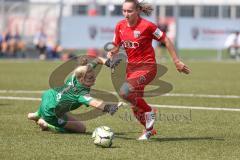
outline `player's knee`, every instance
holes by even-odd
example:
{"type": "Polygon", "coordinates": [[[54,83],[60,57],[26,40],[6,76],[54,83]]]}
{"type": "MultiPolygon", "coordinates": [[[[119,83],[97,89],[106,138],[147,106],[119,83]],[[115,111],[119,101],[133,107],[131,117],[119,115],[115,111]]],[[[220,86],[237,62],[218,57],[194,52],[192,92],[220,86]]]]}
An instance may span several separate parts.
{"type": "Polygon", "coordinates": [[[121,87],[120,90],[119,94],[122,98],[126,99],[130,93],[131,92],[129,84],[125,82],[121,87]]]}
{"type": "Polygon", "coordinates": [[[126,99],[127,95],[126,93],[120,90],[119,94],[121,98],[126,99]]]}

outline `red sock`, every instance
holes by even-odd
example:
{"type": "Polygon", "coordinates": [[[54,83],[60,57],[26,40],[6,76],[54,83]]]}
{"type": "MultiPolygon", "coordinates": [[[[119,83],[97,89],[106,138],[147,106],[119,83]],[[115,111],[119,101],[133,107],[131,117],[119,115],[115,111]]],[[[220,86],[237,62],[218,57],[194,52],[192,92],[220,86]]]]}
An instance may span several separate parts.
{"type": "MultiPolygon", "coordinates": [[[[134,107],[132,109],[134,115],[139,122],[145,127],[146,127],[145,112],[151,112],[152,110],[152,109],[146,102],[143,98],[143,92],[133,92],[129,94],[125,99],[131,103],[134,107]]],[[[152,130],[153,127],[152,127],[149,129],[147,130],[152,130]]]]}
{"type": "Polygon", "coordinates": [[[145,112],[142,112],[141,109],[135,108],[137,107],[132,107],[132,110],[135,117],[144,127],[146,126],[145,117],[145,112]]]}
{"type": "Polygon", "coordinates": [[[151,108],[142,97],[137,97],[136,100],[136,106],[145,112],[150,112],[152,109],[151,108]]]}
{"type": "Polygon", "coordinates": [[[133,106],[135,106],[140,109],[144,112],[150,112],[152,109],[151,108],[146,102],[140,94],[136,93],[132,92],[134,93],[130,93],[125,99],[130,102],[133,106]]]}

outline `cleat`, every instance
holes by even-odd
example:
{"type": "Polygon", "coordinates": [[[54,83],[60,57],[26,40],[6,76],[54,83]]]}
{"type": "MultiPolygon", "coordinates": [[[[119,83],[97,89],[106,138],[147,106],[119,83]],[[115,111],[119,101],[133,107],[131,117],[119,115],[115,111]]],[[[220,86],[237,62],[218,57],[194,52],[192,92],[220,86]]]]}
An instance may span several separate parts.
{"type": "Polygon", "coordinates": [[[149,128],[153,127],[154,121],[155,123],[156,112],[154,111],[150,111],[152,112],[147,112],[145,113],[146,127],[145,125],[146,130],[151,129],[149,128]]]}
{"type": "Polygon", "coordinates": [[[149,131],[145,130],[144,130],[142,134],[138,139],[139,140],[149,140],[150,137],[156,135],[157,133],[155,129],[153,129],[149,131]]]}
{"type": "Polygon", "coordinates": [[[123,102],[118,102],[118,104],[117,105],[119,109],[122,105],[123,107],[123,102]]]}

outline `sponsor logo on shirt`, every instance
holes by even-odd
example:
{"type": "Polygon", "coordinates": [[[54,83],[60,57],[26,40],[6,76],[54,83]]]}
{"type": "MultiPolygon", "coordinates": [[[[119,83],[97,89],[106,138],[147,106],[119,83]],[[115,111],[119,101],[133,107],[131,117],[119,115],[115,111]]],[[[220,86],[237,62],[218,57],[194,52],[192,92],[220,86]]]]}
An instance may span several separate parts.
{"type": "Polygon", "coordinates": [[[62,94],[63,93],[58,93],[56,96],[56,101],[59,102],[61,98],[62,94]]]}
{"type": "Polygon", "coordinates": [[[158,27],[154,32],[153,35],[158,39],[160,39],[162,37],[163,33],[158,27]]]}
{"type": "Polygon", "coordinates": [[[136,38],[140,37],[140,31],[135,30],[134,33],[134,38],[136,38]]]}
{"type": "Polygon", "coordinates": [[[137,80],[138,84],[144,84],[146,80],[146,77],[143,75],[141,75],[138,80],[138,82],[137,80]]]}
{"type": "Polygon", "coordinates": [[[134,49],[138,47],[139,47],[139,43],[137,42],[127,41],[123,41],[123,46],[126,48],[130,48],[134,49]]]}
{"type": "Polygon", "coordinates": [[[122,30],[119,30],[119,31],[122,36],[122,30]]]}

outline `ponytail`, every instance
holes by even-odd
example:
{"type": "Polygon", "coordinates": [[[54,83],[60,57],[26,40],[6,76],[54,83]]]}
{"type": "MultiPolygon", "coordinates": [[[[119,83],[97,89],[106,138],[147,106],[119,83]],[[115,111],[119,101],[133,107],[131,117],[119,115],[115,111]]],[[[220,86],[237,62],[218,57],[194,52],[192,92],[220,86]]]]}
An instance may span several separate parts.
{"type": "Polygon", "coordinates": [[[152,14],[153,10],[153,8],[151,4],[143,2],[144,0],[140,2],[137,0],[125,0],[125,2],[131,2],[135,4],[136,8],[141,9],[139,10],[147,16],[150,16],[152,14]]]}
{"type": "Polygon", "coordinates": [[[146,16],[150,16],[152,14],[153,10],[153,8],[151,4],[147,3],[145,3],[141,2],[140,4],[139,2],[139,7],[142,13],[143,12],[146,16]]]}

